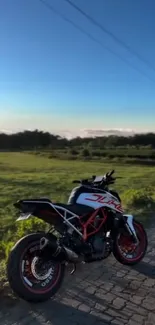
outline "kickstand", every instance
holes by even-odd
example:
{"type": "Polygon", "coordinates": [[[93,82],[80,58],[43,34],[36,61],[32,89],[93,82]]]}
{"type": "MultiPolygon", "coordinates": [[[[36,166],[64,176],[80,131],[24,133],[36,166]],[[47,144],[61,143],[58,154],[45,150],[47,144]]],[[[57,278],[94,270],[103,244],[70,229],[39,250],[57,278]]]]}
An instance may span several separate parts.
{"type": "Polygon", "coordinates": [[[73,263],[73,267],[70,273],[70,275],[73,275],[75,273],[76,269],[76,264],[73,263]]]}

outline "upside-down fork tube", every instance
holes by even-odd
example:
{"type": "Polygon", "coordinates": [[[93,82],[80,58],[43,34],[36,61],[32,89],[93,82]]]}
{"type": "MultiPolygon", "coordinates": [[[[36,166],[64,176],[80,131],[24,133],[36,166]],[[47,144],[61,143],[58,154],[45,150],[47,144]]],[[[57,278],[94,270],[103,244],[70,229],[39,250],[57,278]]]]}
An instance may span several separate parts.
{"type": "Polygon", "coordinates": [[[133,222],[134,218],[132,215],[124,215],[124,217],[126,221],[126,225],[127,229],[131,235],[136,239],[134,240],[138,243],[139,242],[134,226],[133,222]]]}

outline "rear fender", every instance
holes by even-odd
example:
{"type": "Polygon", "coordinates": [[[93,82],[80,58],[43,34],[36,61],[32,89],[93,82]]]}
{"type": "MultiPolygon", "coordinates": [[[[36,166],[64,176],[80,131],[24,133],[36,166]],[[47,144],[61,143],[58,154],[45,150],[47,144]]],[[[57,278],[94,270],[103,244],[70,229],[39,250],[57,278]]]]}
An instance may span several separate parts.
{"type": "Polygon", "coordinates": [[[33,212],[36,210],[36,205],[34,204],[30,204],[25,202],[21,200],[19,201],[17,201],[14,205],[14,207],[24,213],[33,212]]]}
{"type": "Polygon", "coordinates": [[[47,222],[50,218],[47,219],[46,215],[43,213],[41,212],[43,211],[47,211],[45,212],[51,214],[52,209],[46,200],[39,200],[35,202],[28,201],[24,200],[20,200],[14,204],[15,208],[19,210],[19,212],[20,216],[17,219],[17,221],[25,220],[30,218],[31,217],[37,217],[47,222]]]}
{"type": "Polygon", "coordinates": [[[20,216],[15,220],[18,221],[26,220],[33,216],[32,213],[28,212],[29,213],[21,213],[20,216]]]}
{"type": "Polygon", "coordinates": [[[36,208],[35,205],[31,205],[30,207],[30,205],[25,203],[21,200],[19,201],[17,201],[14,205],[15,208],[19,210],[18,216],[19,214],[19,216],[16,221],[19,221],[26,220],[33,216],[35,213],[36,208]]]}
{"type": "Polygon", "coordinates": [[[20,211],[20,215],[17,220],[17,221],[26,220],[33,216],[34,217],[36,217],[51,225],[56,227],[60,229],[63,227],[64,229],[64,225],[62,222],[62,217],[57,211],[55,208],[54,204],[52,204],[50,200],[44,199],[36,199],[32,200],[23,200],[19,201],[13,205],[20,211]]]}

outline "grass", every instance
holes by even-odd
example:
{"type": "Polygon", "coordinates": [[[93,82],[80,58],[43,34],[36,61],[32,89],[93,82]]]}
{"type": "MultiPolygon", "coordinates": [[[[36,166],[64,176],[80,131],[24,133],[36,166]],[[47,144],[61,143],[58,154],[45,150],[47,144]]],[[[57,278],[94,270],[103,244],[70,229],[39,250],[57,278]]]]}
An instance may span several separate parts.
{"type": "Polygon", "coordinates": [[[40,151],[39,149],[35,151],[36,156],[37,155],[44,156],[52,159],[55,158],[61,160],[84,160],[105,162],[114,161],[118,163],[130,163],[134,164],[136,163],[155,166],[155,149],[153,149],[146,147],[134,147],[132,148],[131,146],[127,147],[115,147],[103,149],[97,148],[99,147],[92,148],[88,146],[84,147],[76,147],[76,146],[72,148],[51,149],[45,149],[40,151]]]}
{"type": "Polygon", "coordinates": [[[40,230],[45,227],[44,223],[35,218],[24,222],[16,222],[16,212],[13,207],[13,203],[17,200],[23,198],[33,198],[42,196],[50,198],[55,201],[66,202],[73,186],[72,180],[79,178],[85,178],[94,175],[101,175],[113,168],[116,170],[116,176],[121,176],[122,178],[117,180],[113,188],[119,191],[127,212],[135,213],[139,219],[146,222],[153,213],[155,194],[155,167],[124,164],[113,162],[98,162],[63,160],[49,159],[48,157],[26,153],[0,153],[0,241],[0,263],[1,285],[5,282],[5,263],[10,249],[15,241],[21,237],[26,233],[38,229],[40,230]]]}

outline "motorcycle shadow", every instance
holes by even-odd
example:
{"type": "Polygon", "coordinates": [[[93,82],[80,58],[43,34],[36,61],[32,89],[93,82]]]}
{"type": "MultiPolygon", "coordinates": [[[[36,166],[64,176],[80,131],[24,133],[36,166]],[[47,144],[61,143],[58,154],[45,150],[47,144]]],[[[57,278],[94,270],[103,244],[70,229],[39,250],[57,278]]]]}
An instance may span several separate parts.
{"type": "MultiPolygon", "coordinates": [[[[40,305],[35,305],[27,303],[22,301],[10,309],[10,316],[8,313],[4,314],[2,309],[3,323],[1,323],[1,316],[0,319],[0,324],[4,324],[6,321],[8,325],[16,324],[15,323],[23,325],[27,324],[40,325],[48,324],[51,325],[63,325],[65,322],[65,325],[75,325],[80,324],[91,325],[96,324],[101,325],[109,325],[110,323],[111,317],[107,318],[108,316],[91,310],[87,308],[86,310],[86,305],[81,305],[81,311],[79,306],[81,303],[80,298],[77,306],[74,299],[66,298],[66,302],[56,301],[51,299],[47,302],[40,305]]],[[[119,323],[115,323],[115,325],[119,325],[119,323]]]]}
{"type": "Polygon", "coordinates": [[[149,262],[141,261],[140,263],[134,266],[132,266],[132,269],[144,275],[149,278],[155,279],[155,262],[152,263],[154,264],[147,263],[149,262]]]}
{"type": "MultiPolygon", "coordinates": [[[[65,325],[73,325],[80,324],[91,325],[96,324],[101,325],[109,325],[110,317],[107,320],[107,316],[103,314],[98,315],[98,313],[90,310],[90,308],[84,309],[87,306],[81,305],[81,309],[84,308],[81,311],[79,306],[71,306],[71,300],[68,300],[68,305],[61,302],[53,301],[46,302],[45,304],[42,304],[41,309],[37,307],[37,311],[31,320],[31,324],[38,325],[46,323],[57,325],[63,325],[65,322],[65,325]]],[[[73,300],[75,304],[75,300],[73,299],[73,300]]]]}

